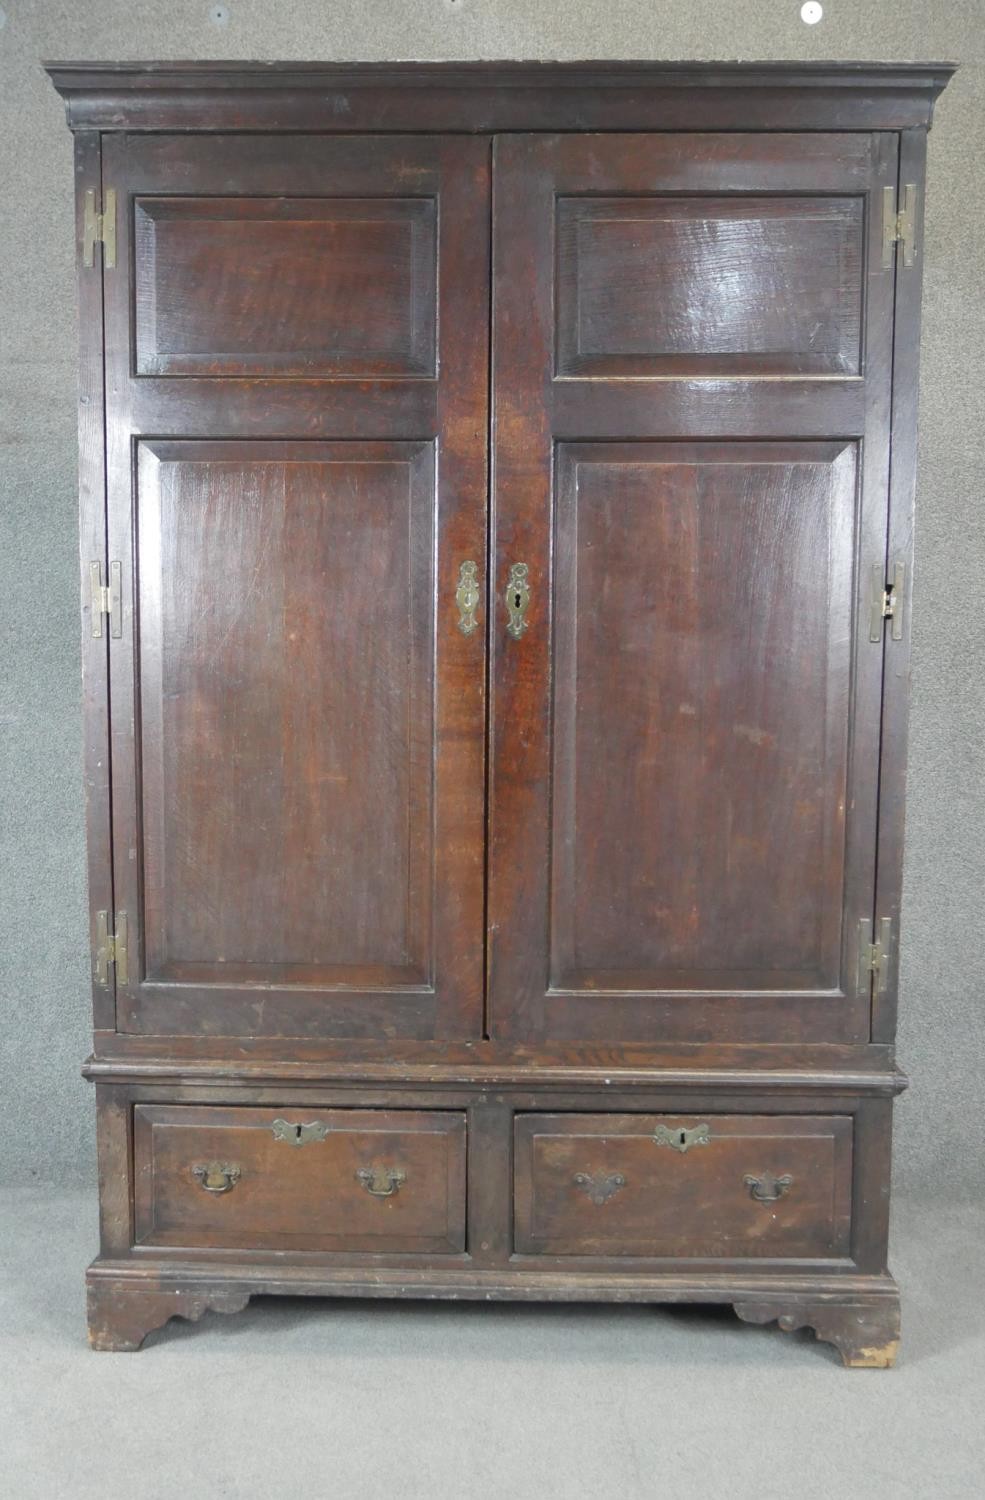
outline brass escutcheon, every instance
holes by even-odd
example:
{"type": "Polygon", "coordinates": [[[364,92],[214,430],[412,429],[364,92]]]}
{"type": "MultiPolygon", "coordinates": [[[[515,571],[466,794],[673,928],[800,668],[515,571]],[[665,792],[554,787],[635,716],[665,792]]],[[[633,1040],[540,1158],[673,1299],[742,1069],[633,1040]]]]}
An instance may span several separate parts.
{"type": "Polygon", "coordinates": [[[478,623],[476,615],[480,600],[477,564],[472,560],[462,562],[459,572],[458,584],[455,597],[459,612],[458,628],[466,637],[476,630],[478,623]]]}
{"type": "Polygon", "coordinates": [[[708,1144],[710,1140],[710,1126],[706,1123],[700,1123],[692,1128],[679,1127],[672,1129],[660,1124],[655,1127],[654,1140],[657,1145],[667,1146],[676,1151],[683,1154],[693,1147],[708,1144]]]}
{"type": "Polygon", "coordinates": [[[316,1121],[305,1124],[293,1124],[281,1118],[277,1118],[272,1122],[271,1129],[275,1138],[299,1148],[309,1141],[323,1141],[328,1133],[328,1128],[324,1123],[316,1121]]]}
{"type": "Polygon", "coordinates": [[[514,639],[520,639],[527,628],[525,617],[530,601],[530,595],[528,583],[529,569],[527,563],[514,563],[511,567],[505,596],[508,614],[507,632],[514,639]]]}

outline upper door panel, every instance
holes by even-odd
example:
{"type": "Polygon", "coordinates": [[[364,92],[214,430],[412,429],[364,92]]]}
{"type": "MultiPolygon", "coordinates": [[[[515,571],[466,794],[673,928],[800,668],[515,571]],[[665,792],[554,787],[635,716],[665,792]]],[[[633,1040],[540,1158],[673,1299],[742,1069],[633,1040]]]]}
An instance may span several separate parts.
{"type": "Polygon", "coordinates": [[[109,559],[123,563],[124,632],[110,641],[115,906],[128,917],[130,972],[117,983],[117,1028],[145,1034],[418,1038],[482,1035],[484,632],[460,630],[456,591],[464,560],[485,571],[489,141],[462,139],[109,137],[103,174],[120,198],[119,266],[106,271],[109,559]]]}
{"type": "Polygon", "coordinates": [[[858,965],[858,920],[872,917],[882,649],[868,640],[871,569],[885,560],[893,272],[883,268],[875,212],[895,174],[895,140],[881,136],[519,136],[497,139],[494,178],[494,564],[499,594],[519,563],[526,601],[519,633],[504,597],[493,629],[489,1009],[492,1035],[524,1039],[858,1041],[868,1035],[869,981],[858,965]]]}
{"type": "Polygon", "coordinates": [[[557,293],[556,371],[559,376],[624,376],[856,374],[860,373],[864,202],[858,196],[774,196],[749,192],[737,197],[707,193],[697,196],[559,196],[556,209],[557,293]]]}
{"type": "Polygon", "coordinates": [[[436,376],[437,199],[433,196],[368,198],[159,196],[144,194],[134,198],[136,373],[141,374],[206,374],[228,376],[436,376]]]}

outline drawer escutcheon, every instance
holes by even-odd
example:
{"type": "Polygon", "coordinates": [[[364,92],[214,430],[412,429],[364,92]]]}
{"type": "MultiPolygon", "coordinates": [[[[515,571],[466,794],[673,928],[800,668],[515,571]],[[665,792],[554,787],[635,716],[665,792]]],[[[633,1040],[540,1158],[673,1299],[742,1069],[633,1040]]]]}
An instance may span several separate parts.
{"type": "Polygon", "coordinates": [[[710,1126],[706,1123],[700,1123],[692,1128],[679,1127],[671,1129],[661,1123],[656,1126],[653,1139],[658,1146],[666,1146],[682,1154],[695,1146],[706,1145],[710,1143],[710,1126]]]}
{"type": "Polygon", "coordinates": [[[275,1118],[271,1125],[271,1129],[275,1138],[296,1147],[300,1147],[309,1141],[322,1141],[328,1136],[328,1127],[322,1122],[312,1122],[305,1124],[293,1124],[281,1118],[275,1118]]]}

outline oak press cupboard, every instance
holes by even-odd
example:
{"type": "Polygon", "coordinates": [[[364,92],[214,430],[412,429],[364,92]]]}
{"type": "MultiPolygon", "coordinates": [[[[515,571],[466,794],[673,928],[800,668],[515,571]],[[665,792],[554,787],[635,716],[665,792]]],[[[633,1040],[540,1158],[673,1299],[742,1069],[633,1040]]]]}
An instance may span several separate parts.
{"type": "Polygon", "coordinates": [[[894,1058],[924,162],[932,105],[951,67],[902,64],[300,64],[51,64],[75,136],[81,351],[82,568],[89,862],[102,1245],[88,1276],[90,1337],[96,1349],[130,1349],[170,1317],[239,1310],[253,1294],[731,1302],[742,1319],[813,1329],[852,1365],[888,1366],[898,1345],[899,1300],[886,1264],[892,1099],[906,1083],[894,1058]]]}

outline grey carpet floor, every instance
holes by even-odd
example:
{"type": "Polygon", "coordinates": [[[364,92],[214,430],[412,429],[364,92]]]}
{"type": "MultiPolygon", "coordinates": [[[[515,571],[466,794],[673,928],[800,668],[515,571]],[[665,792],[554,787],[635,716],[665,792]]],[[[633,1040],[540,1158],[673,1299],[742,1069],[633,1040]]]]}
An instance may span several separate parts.
{"type": "Polygon", "coordinates": [[[90,1354],[85,1343],[81,1276],[95,1244],[94,1195],[31,1187],[0,1193],[0,1495],[16,1500],[369,1500],[813,1500],[845,1495],[950,1500],[985,1496],[985,1210],[902,1203],[896,1214],[894,1269],[904,1285],[904,1345],[896,1371],[844,1371],[833,1352],[809,1335],[743,1325],[727,1310],[326,1301],[259,1299],[238,1316],[169,1323],[136,1354],[90,1354]]]}

